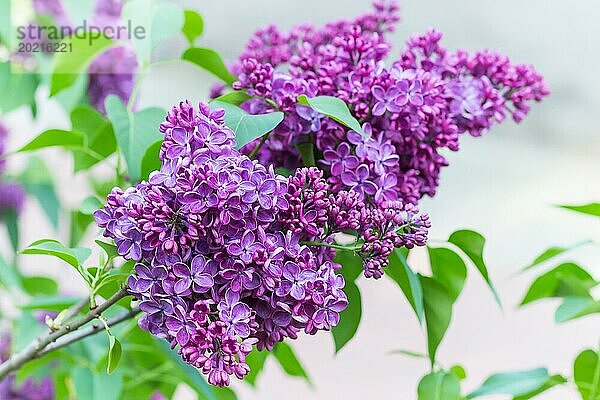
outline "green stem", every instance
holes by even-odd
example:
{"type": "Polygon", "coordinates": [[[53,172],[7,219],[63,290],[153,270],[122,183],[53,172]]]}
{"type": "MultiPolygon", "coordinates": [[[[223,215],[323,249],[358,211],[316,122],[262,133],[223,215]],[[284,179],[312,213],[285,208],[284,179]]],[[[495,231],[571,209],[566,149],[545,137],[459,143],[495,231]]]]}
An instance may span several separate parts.
{"type": "Polygon", "coordinates": [[[262,136],[261,140],[251,152],[248,157],[251,159],[253,159],[257,153],[262,147],[263,146],[270,135],[270,133],[267,133],[262,136]]]}

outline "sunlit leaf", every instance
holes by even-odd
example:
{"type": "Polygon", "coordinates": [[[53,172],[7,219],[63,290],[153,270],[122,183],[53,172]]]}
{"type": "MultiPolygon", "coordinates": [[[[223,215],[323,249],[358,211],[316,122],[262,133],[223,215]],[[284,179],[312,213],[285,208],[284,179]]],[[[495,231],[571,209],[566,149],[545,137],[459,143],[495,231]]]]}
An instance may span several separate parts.
{"type": "Polygon", "coordinates": [[[122,348],[121,344],[117,338],[111,334],[109,334],[109,346],[107,368],[107,373],[112,374],[116,369],[120,361],[122,352],[122,348]]]}
{"type": "Polygon", "coordinates": [[[239,106],[247,101],[251,99],[251,97],[243,91],[236,90],[225,94],[214,99],[211,101],[216,101],[223,102],[239,106]]]}
{"type": "Polygon", "coordinates": [[[450,249],[441,247],[439,248],[428,247],[428,250],[432,272],[437,281],[445,286],[451,299],[454,303],[463,289],[467,274],[466,265],[460,256],[450,249]]]}
{"type": "Polygon", "coordinates": [[[23,278],[23,286],[27,293],[34,297],[42,295],[45,296],[52,296],[57,294],[58,290],[58,284],[54,280],[47,277],[37,276],[28,276],[23,278]]]}
{"type": "Polygon", "coordinates": [[[460,400],[460,383],[459,378],[452,373],[448,373],[444,371],[429,373],[421,379],[418,385],[418,400],[460,400]]]}
{"type": "Polygon", "coordinates": [[[212,101],[210,107],[214,109],[221,108],[225,110],[225,123],[235,134],[237,146],[238,150],[248,143],[270,132],[282,121],[284,116],[282,112],[275,112],[271,113],[254,115],[248,113],[239,107],[232,104],[216,101],[212,101]]]}
{"type": "Polygon", "coordinates": [[[244,381],[255,387],[256,380],[263,368],[267,357],[272,353],[265,350],[260,351],[253,349],[251,353],[246,357],[246,363],[250,368],[249,373],[244,377],[244,381]]]}
{"type": "Polygon", "coordinates": [[[301,377],[310,383],[310,380],[304,368],[298,359],[292,348],[284,342],[278,342],[275,347],[273,354],[286,373],[291,376],[301,377]]]}
{"type": "Polygon", "coordinates": [[[20,148],[17,152],[24,152],[38,150],[44,148],[60,146],[67,148],[74,146],[83,146],[84,142],[83,134],[79,132],[56,129],[52,129],[42,132],[24,146],[20,148]]]}
{"type": "Polygon", "coordinates": [[[597,400],[597,397],[600,393],[600,358],[598,352],[591,349],[587,349],[582,352],[576,357],[573,368],[573,374],[575,383],[583,400],[597,400]]]}
{"type": "Polygon", "coordinates": [[[489,275],[488,270],[483,258],[483,254],[485,242],[485,238],[480,234],[471,230],[460,230],[451,234],[448,241],[461,249],[473,263],[487,283],[492,292],[497,303],[501,306],[501,301],[489,275]]]}
{"type": "Polygon", "coordinates": [[[88,258],[91,253],[91,250],[83,248],[70,248],[66,247],[56,240],[50,239],[43,239],[35,242],[20,252],[23,254],[50,255],[59,258],[74,267],[79,267],[88,258]]]}
{"type": "Polygon", "coordinates": [[[519,396],[537,390],[546,384],[551,378],[546,368],[537,368],[535,369],[515,372],[499,373],[489,376],[478,389],[467,395],[467,399],[470,399],[495,394],[504,394],[514,396],[519,396]]]}
{"type": "Polygon", "coordinates": [[[202,16],[194,10],[188,10],[190,9],[184,11],[185,20],[182,29],[183,34],[187,39],[190,45],[193,45],[196,39],[202,35],[204,28],[204,22],[202,16]]]}
{"type": "Polygon", "coordinates": [[[571,263],[565,263],[558,266],[538,277],[531,285],[520,305],[524,305],[540,299],[552,297],[581,296],[585,296],[589,297],[589,289],[598,284],[590,274],[578,265],[571,263]]]}
{"type": "Polygon", "coordinates": [[[96,110],[88,106],[79,106],[72,111],[70,116],[73,130],[82,133],[85,139],[84,142],[87,152],[74,148],[72,150],[74,157],[74,168],[75,172],[86,169],[100,162],[99,158],[106,158],[116,150],[116,139],[111,122],[96,110]],[[90,152],[96,156],[90,155],[90,152]]]}
{"type": "Polygon", "coordinates": [[[129,112],[118,97],[114,95],[109,95],[106,100],[105,105],[107,113],[113,125],[118,144],[125,158],[128,168],[129,175],[132,182],[140,181],[142,165],[142,160],[148,148],[163,137],[158,131],[158,127],[166,114],[163,110],[156,108],[149,108],[133,113],[129,112]]]}
{"type": "Polygon", "coordinates": [[[428,351],[431,365],[435,364],[437,350],[450,324],[452,313],[452,299],[445,286],[433,278],[419,275],[420,282],[423,290],[424,312],[426,324],[428,351]]]}
{"type": "Polygon", "coordinates": [[[409,266],[407,262],[407,258],[408,252],[401,249],[395,249],[389,258],[389,264],[385,269],[386,275],[396,282],[406,297],[414,311],[419,321],[422,322],[424,312],[423,305],[423,291],[418,277],[409,266]]]}
{"type": "Polygon", "coordinates": [[[301,95],[297,98],[299,103],[310,107],[314,110],[331,118],[335,121],[347,127],[364,136],[367,136],[357,119],[353,116],[352,116],[347,106],[344,101],[336,97],[330,96],[318,96],[313,98],[309,98],[305,95],[301,95]]]}
{"type": "Polygon", "coordinates": [[[593,216],[600,217],[600,203],[587,203],[589,204],[577,205],[562,205],[558,207],[566,209],[593,216]]]}
{"type": "Polygon", "coordinates": [[[225,65],[220,55],[214,50],[206,48],[193,47],[185,51],[182,57],[185,60],[197,65],[202,68],[211,73],[229,85],[230,85],[238,79],[231,74],[231,73],[225,65]]]}
{"type": "Polygon", "coordinates": [[[54,96],[61,91],[73,85],[76,81],[79,75],[82,74],[95,57],[105,49],[114,44],[113,41],[104,36],[92,39],[87,33],[83,35],[74,35],[64,40],[66,46],[71,51],[55,53],[53,57],[53,68],[50,87],[50,96],[54,96]]]}
{"type": "Polygon", "coordinates": [[[141,180],[147,180],[151,172],[160,170],[161,166],[161,161],[159,157],[160,150],[162,146],[163,140],[158,140],[148,147],[142,159],[141,172],[141,180]]]}

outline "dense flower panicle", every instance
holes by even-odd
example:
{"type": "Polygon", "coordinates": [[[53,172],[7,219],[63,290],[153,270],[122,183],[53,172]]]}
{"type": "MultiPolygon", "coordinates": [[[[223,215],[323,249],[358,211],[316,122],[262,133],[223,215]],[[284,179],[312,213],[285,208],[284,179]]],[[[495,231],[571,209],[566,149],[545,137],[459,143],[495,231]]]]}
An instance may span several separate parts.
{"type": "Polygon", "coordinates": [[[2,158],[5,151],[5,146],[8,134],[7,128],[0,122],[0,220],[5,212],[10,211],[16,212],[18,214],[21,212],[25,201],[25,192],[20,184],[13,182],[3,182],[3,177],[6,167],[6,160],[2,158]]]}
{"type": "MultiPolygon", "coordinates": [[[[398,20],[396,3],[375,3],[374,11],[354,20],[327,24],[321,29],[302,24],[285,33],[272,26],[259,31],[250,39],[235,68],[238,80],[232,87],[246,90],[249,95],[267,98],[268,102],[255,97],[241,106],[251,113],[262,113],[280,110],[286,114],[285,120],[277,127],[257,156],[262,162],[292,169],[302,164],[294,144],[311,141],[323,155],[320,166],[325,167],[326,178],[335,191],[355,189],[377,205],[389,200],[415,204],[425,195],[433,196],[438,185],[441,168],[449,164],[441,154],[442,149],[459,150],[459,135],[466,132],[477,137],[509,116],[519,123],[529,111],[531,101],[541,101],[549,92],[540,74],[531,66],[511,63],[506,57],[490,51],[477,52],[471,55],[464,51],[448,52],[440,43],[442,34],[434,30],[409,39],[398,60],[386,66],[383,62],[392,47],[384,36],[398,20]],[[362,122],[369,137],[364,138],[326,117],[296,103],[300,93],[310,97],[324,95],[341,98],[349,105],[354,116],[362,122]]],[[[242,150],[247,153],[257,145],[254,141],[242,150]]]]}
{"type": "Polygon", "coordinates": [[[150,174],[149,179],[125,190],[115,188],[108,197],[106,206],[95,213],[96,221],[115,242],[120,255],[139,262],[128,282],[131,293],[140,300],[140,308],[145,314],[139,323],[143,328],[179,347],[182,358],[202,371],[213,385],[228,385],[231,374],[241,378],[250,370],[244,359],[253,347],[270,350],[287,337],[295,339],[300,331],[310,334],[329,329],[339,322],[339,313],[347,306],[343,277],[337,273],[340,266],[334,262],[333,235],[352,228],[364,236],[366,247],[356,249],[368,264],[387,255],[389,245],[422,245],[426,220],[417,221],[412,215],[412,209],[398,204],[391,207],[394,211],[384,215],[371,210],[355,191],[344,194],[333,194],[321,171],[315,167],[298,169],[289,178],[276,174],[272,166],[266,167],[236,150],[234,134],[224,123],[224,111],[201,103],[197,109],[188,102],[182,102],[170,111],[160,129],[165,135],[160,154],[162,168],[150,174]],[[347,224],[344,215],[352,215],[354,223],[347,224]]]}
{"type": "MultiPolygon", "coordinates": [[[[9,375],[0,381],[0,399],[5,400],[55,400],[55,394],[54,385],[51,377],[47,377],[37,380],[33,378],[29,378],[19,385],[17,384],[15,375],[9,375]]],[[[11,341],[9,336],[4,334],[0,336],[0,364],[9,358],[10,345],[11,341]]]]}

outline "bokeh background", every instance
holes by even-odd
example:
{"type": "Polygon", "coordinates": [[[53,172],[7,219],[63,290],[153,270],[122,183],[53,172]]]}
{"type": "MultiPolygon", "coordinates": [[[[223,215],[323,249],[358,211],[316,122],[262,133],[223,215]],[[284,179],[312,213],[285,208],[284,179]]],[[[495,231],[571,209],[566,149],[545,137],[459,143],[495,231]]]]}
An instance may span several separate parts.
{"type": "MultiPolygon", "coordinates": [[[[520,126],[509,121],[481,138],[463,137],[460,152],[448,154],[450,166],[443,171],[437,196],[422,203],[432,220],[431,238],[445,239],[454,229],[469,228],[482,232],[487,239],[486,256],[491,273],[505,306],[500,311],[482,280],[473,270],[455,307],[452,324],[439,352],[439,360],[447,367],[460,362],[467,370],[466,390],[475,389],[489,373],[546,366],[554,373],[570,373],[574,356],[583,348],[595,345],[600,331],[600,317],[595,316],[561,325],[553,324],[554,303],[547,301],[516,309],[534,275],[516,273],[549,245],[570,245],[589,238],[600,242],[600,221],[564,211],[554,205],[600,201],[600,32],[600,3],[587,0],[560,1],[556,0],[505,1],[477,0],[402,0],[402,23],[391,36],[396,55],[408,35],[435,27],[445,33],[444,43],[451,49],[493,48],[510,56],[513,61],[533,63],[546,77],[553,94],[534,109],[520,126]]],[[[388,354],[396,348],[425,352],[425,336],[404,297],[392,281],[385,279],[358,281],[363,297],[363,318],[357,336],[336,356],[331,336],[325,333],[312,337],[302,336],[294,345],[313,384],[287,377],[273,360],[268,360],[255,390],[242,383],[233,383],[241,399],[415,399],[417,381],[427,370],[427,361],[388,354]]],[[[198,44],[218,50],[227,59],[235,58],[254,29],[274,22],[285,29],[302,22],[321,24],[336,19],[353,17],[370,8],[369,0],[290,1],[256,0],[249,2],[234,0],[203,2],[190,0],[178,2],[199,11],[205,18],[205,33],[198,44]]],[[[182,99],[205,100],[213,78],[192,65],[180,63],[152,67],[141,88],[140,107],[155,105],[167,109],[182,99]]],[[[11,130],[9,149],[16,149],[47,127],[69,127],[68,118],[55,102],[47,100],[39,109],[40,117],[35,123],[26,108],[11,114],[6,122],[11,130]]],[[[61,201],[75,207],[85,196],[87,183],[83,176],[72,176],[71,159],[58,151],[48,150],[40,154],[48,161],[60,189],[61,201]]],[[[54,235],[36,202],[28,201],[22,223],[22,244],[54,235]]],[[[68,292],[82,291],[77,278],[63,265],[49,263],[47,258],[23,258],[24,269],[61,277],[68,292]]],[[[599,273],[599,249],[584,245],[568,256],[599,273]]],[[[162,46],[159,57],[176,58],[184,47],[184,42],[162,46]]],[[[539,399],[569,399],[575,396],[568,388],[556,388],[539,399]]],[[[416,251],[411,264],[418,269],[425,255],[416,251]]],[[[17,169],[23,164],[23,157],[11,158],[10,167],[17,169]]],[[[4,255],[10,249],[3,231],[0,244],[4,255]]],[[[68,235],[66,220],[61,227],[63,236],[68,235]]],[[[180,398],[190,397],[182,387],[180,398]]],[[[40,98],[47,98],[47,92],[39,91],[40,98]]]]}

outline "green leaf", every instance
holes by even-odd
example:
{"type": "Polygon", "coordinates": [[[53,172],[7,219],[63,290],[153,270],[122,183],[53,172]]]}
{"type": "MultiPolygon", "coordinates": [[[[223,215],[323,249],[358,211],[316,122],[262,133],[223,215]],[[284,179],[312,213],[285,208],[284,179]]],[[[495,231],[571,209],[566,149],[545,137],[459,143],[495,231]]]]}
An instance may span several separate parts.
{"type": "Polygon", "coordinates": [[[27,276],[29,277],[24,277],[23,282],[24,289],[33,297],[42,295],[45,296],[52,296],[57,294],[58,290],[58,284],[52,279],[46,277],[36,276],[27,276]]]}
{"type": "Polygon", "coordinates": [[[50,87],[50,96],[54,96],[61,91],[73,85],[76,81],[79,75],[83,74],[85,70],[96,56],[115,43],[113,41],[104,36],[92,39],[87,35],[75,35],[62,41],[71,50],[67,52],[60,52],[53,55],[53,66],[50,87]]]}
{"type": "Polygon", "coordinates": [[[29,302],[21,306],[21,309],[26,310],[39,310],[54,311],[59,312],[70,307],[78,302],[81,299],[74,297],[53,296],[49,297],[37,297],[33,299],[29,302]]]}
{"type": "Polygon", "coordinates": [[[162,135],[158,132],[158,127],[164,118],[166,113],[162,110],[157,108],[149,108],[133,113],[129,112],[118,97],[114,95],[109,95],[106,100],[105,105],[107,113],[113,125],[118,144],[126,160],[131,181],[135,182],[139,181],[141,176],[142,160],[148,148],[157,141],[162,139],[162,135]]]}
{"type": "Polygon", "coordinates": [[[276,358],[286,373],[291,376],[301,377],[310,383],[310,380],[305,370],[298,359],[293,350],[289,345],[283,342],[276,343],[273,353],[274,357],[276,358]]]}
{"type": "Polygon", "coordinates": [[[539,389],[545,385],[551,378],[546,368],[538,368],[529,370],[514,372],[500,373],[494,374],[487,378],[481,386],[466,397],[468,399],[495,394],[504,394],[514,396],[520,396],[539,389]]]}
{"type": "Polygon", "coordinates": [[[24,187],[27,193],[37,200],[50,221],[56,229],[58,226],[58,222],[60,207],[59,201],[55,192],[53,180],[49,173],[49,169],[41,159],[37,157],[29,157],[25,170],[19,175],[18,179],[24,187]]]}
{"type": "Polygon", "coordinates": [[[142,160],[141,173],[141,180],[147,180],[151,172],[155,171],[159,171],[161,168],[161,161],[159,157],[160,150],[162,146],[163,140],[159,140],[149,146],[145,153],[142,160]]]}
{"type": "Polygon", "coordinates": [[[355,131],[363,136],[367,137],[358,120],[352,116],[347,106],[344,101],[336,97],[330,96],[318,96],[313,98],[309,98],[305,95],[301,95],[297,98],[299,103],[310,107],[314,110],[329,117],[335,121],[355,131]]]}
{"type": "Polygon", "coordinates": [[[17,251],[19,247],[20,239],[20,234],[18,221],[18,216],[15,210],[8,208],[0,212],[0,222],[4,223],[6,227],[9,238],[13,251],[17,251]]]}
{"type": "Polygon", "coordinates": [[[580,353],[575,360],[573,370],[574,380],[583,400],[597,400],[598,396],[600,393],[600,359],[599,355],[595,350],[587,349],[580,353]]]}
{"type": "Polygon", "coordinates": [[[84,135],[84,141],[87,152],[74,148],[72,150],[74,157],[74,168],[75,172],[87,169],[101,161],[98,158],[105,158],[115,152],[117,144],[111,122],[96,110],[88,106],[79,106],[72,111],[70,116],[73,130],[84,135]],[[89,155],[92,151],[97,156],[89,155]]]}
{"type": "Polygon", "coordinates": [[[8,289],[13,288],[23,289],[22,282],[23,277],[17,268],[13,265],[8,264],[0,253],[0,282],[4,287],[8,289]]]}
{"type": "Polygon", "coordinates": [[[115,244],[111,243],[107,243],[103,241],[99,240],[95,240],[95,243],[101,247],[105,252],[109,258],[110,259],[111,259],[118,256],[118,252],[117,247],[115,244]]]}
{"type": "Polygon", "coordinates": [[[363,266],[361,257],[350,251],[338,251],[335,258],[334,262],[341,265],[343,267],[340,271],[346,282],[353,282],[360,276],[363,271],[363,266]]]}
{"type": "Polygon", "coordinates": [[[58,241],[51,239],[42,239],[33,243],[25,249],[20,252],[23,254],[50,255],[61,259],[76,268],[82,265],[85,260],[91,255],[91,250],[83,248],[67,248],[58,241]]]}
{"type": "Polygon", "coordinates": [[[223,102],[239,106],[252,98],[246,92],[238,90],[230,92],[216,98],[210,101],[216,101],[223,102]]]}
{"type": "Polygon", "coordinates": [[[251,353],[246,357],[246,363],[250,368],[250,372],[243,379],[252,386],[255,386],[257,378],[264,366],[265,362],[267,358],[271,353],[265,350],[259,352],[257,349],[253,349],[251,353]]]}
{"type": "Polygon", "coordinates": [[[162,42],[172,37],[182,30],[185,18],[183,10],[176,4],[164,1],[132,0],[126,2],[123,8],[121,19],[124,21],[131,21],[132,26],[145,27],[145,35],[133,35],[132,40],[133,41],[139,65],[144,66],[150,61],[153,50],[162,42]]]}
{"type": "Polygon", "coordinates": [[[463,289],[467,274],[466,265],[460,256],[450,249],[446,248],[433,248],[428,246],[428,250],[432,272],[437,281],[445,286],[452,301],[455,302],[463,289]]]}
{"type": "Polygon", "coordinates": [[[589,273],[577,265],[572,263],[565,263],[560,265],[540,276],[533,282],[520,305],[524,305],[540,299],[552,297],[581,296],[589,296],[588,291],[597,283],[589,273]]]}
{"type": "Polygon", "coordinates": [[[0,65],[0,93],[11,94],[0,96],[0,112],[7,113],[23,105],[28,105],[35,104],[35,95],[39,82],[38,76],[32,72],[18,71],[13,71],[10,62],[2,62],[0,65]]]}
{"type": "Polygon", "coordinates": [[[231,104],[217,101],[211,101],[211,108],[221,108],[225,110],[225,123],[235,134],[237,144],[235,148],[239,149],[248,143],[270,132],[283,120],[284,116],[283,112],[276,112],[265,114],[252,115],[248,113],[239,107],[231,104]]]}
{"type": "Polygon", "coordinates": [[[24,152],[38,150],[44,148],[60,146],[63,147],[68,148],[72,146],[82,146],[84,142],[83,134],[79,132],[56,129],[50,129],[52,130],[47,130],[41,133],[21,148],[16,152],[24,152]]]}
{"type": "Polygon", "coordinates": [[[501,301],[497,292],[491,280],[485,263],[483,257],[483,253],[485,242],[485,238],[480,234],[471,230],[460,230],[451,234],[448,241],[461,249],[473,263],[487,283],[493,294],[498,305],[502,307],[501,301]]]}
{"type": "Polygon", "coordinates": [[[418,391],[418,400],[460,400],[460,382],[458,377],[451,373],[443,371],[427,374],[420,380],[417,391],[418,391]]]}
{"type": "Polygon", "coordinates": [[[12,347],[13,352],[17,352],[21,350],[43,333],[49,329],[42,324],[40,324],[36,317],[30,311],[25,311],[21,313],[20,318],[14,322],[14,327],[12,347]]]}
{"type": "Polygon", "coordinates": [[[570,247],[561,247],[557,246],[555,247],[551,247],[547,249],[535,258],[533,262],[524,268],[523,270],[527,270],[532,268],[559,255],[564,253],[570,250],[576,246],[570,247]]]}
{"type": "Polygon", "coordinates": [[[517,396],[512,399],[515,400],[527,400],[533,398],[542,393],[554,387],[555,386],[564,384],[568,382],[563,376],[559,375],[553,375],[546,383],[537,389],[531,391],[522,395],[517,396]]]}
{"type": "Polygon", "coordinates": [[[103,207],[103,205],[97,197],[93,196],[87,196],[83,201],[80,207],[79,211],[84,214],[89,215],[93,215],[94,212],[103,207]]]}
{"type": "Polygon", "coordinates": [[[462,380],[466,379],[467,375],[467,374],[464,368],[460,365],[453,365],[449,370],[449,371],[461,380],[462,380]]]}
{"type": "Polygon", "coordinates": [[[559,207],[577,212],[598,217],[600,217],[600,203],[588,203],[590,204],[576,205],[563,205],[559,206],[559,207]]]}
{"type": "Polygon", "coordinates": [[[109,349],[108,354],[107,373],[112,374],[116,369],[120,361],[122,352],[122,348],[121,344],[117,338],[111,334],[108,335],[109,341],[109,349]]]}
{"type": "Polygon", "coordinates": [[[123,384],[123,376],[120,374],[107,374],[95,372],[88,368],[81,366],[77,366],[72,371],[72,376],[78,399],[101,400],[119,400],[123,384]]]}
{"type": "Polygon", "coordinates": [[[358,287],[351,281],[346,283],[346,286],[344,287],[344,291],[347,296],[349,304],[345,310],[340,313],[340,320],[337,326],[331,328],[335,344],[335,351],[338,352],[353,338],[357,331],[360,323],[362,311],[361,296],[358,287]]]}
{"type": "Polygon", "coordinates": [[[555,320],[557,323],[561,323],[575,319],[592,314],[600,313],[600,301],[594,299],[590,297],[582,296],[569,296],[564,298],[563,302],[557,309],[555,315],[555,320]]]}
{"type": "Polygon", "coordinates": [[[77,211],[72,211],[70,214],[70,231],[69,246],[73,247],[78,245],[85,234],[86,231],[89,226],[94,220],[92,216],[88,214],[77,211]]]}
{"type": "Polygon", "coordinates": [[[295,145],[295,146],[299,153],[301,157],[304,166],[316,166],[315,156],[314,152],[315,152],[314,144],[311,142],[302,142],[295,145]]]}
{"type": "Polygon", "coordinates": [[[190,45],[193,45],[196,39],[202,35],[204,28],[204,22],[202,16],[194,10],[185,10],[184,13],[185,19],[182,31],[184,35],[187,39],[190,45]]]}
{"type": "Polygon", "coordinates": [[[426,325],[429,358],[432,366],[435,364],[437,350],[450,324],[452,313],[452,299],[445,286],[432,277],[418,276],[423,290],[424,310],[426,325]]]}
{"type": "Polygon", "coordinates": [[[224,82],[231,86],[237,79],[228,69],[225,65],[220,55],[214,50],[206,48],[192,47],[185,51],[182,57],[185,60],[197,65],[216,76],[224,82]]]}
{"type": "Polygon", "coordinates": [[[407,262],[407,251],[404,252],[400,249],[395,249],[389,258],[389,264],[385,269],[386,275],[396,282],[401,289],[414,311],[420,323],[422,323],[424,313],[423,302],[423,291],[418,277],[409,266],[407,262]]]}

